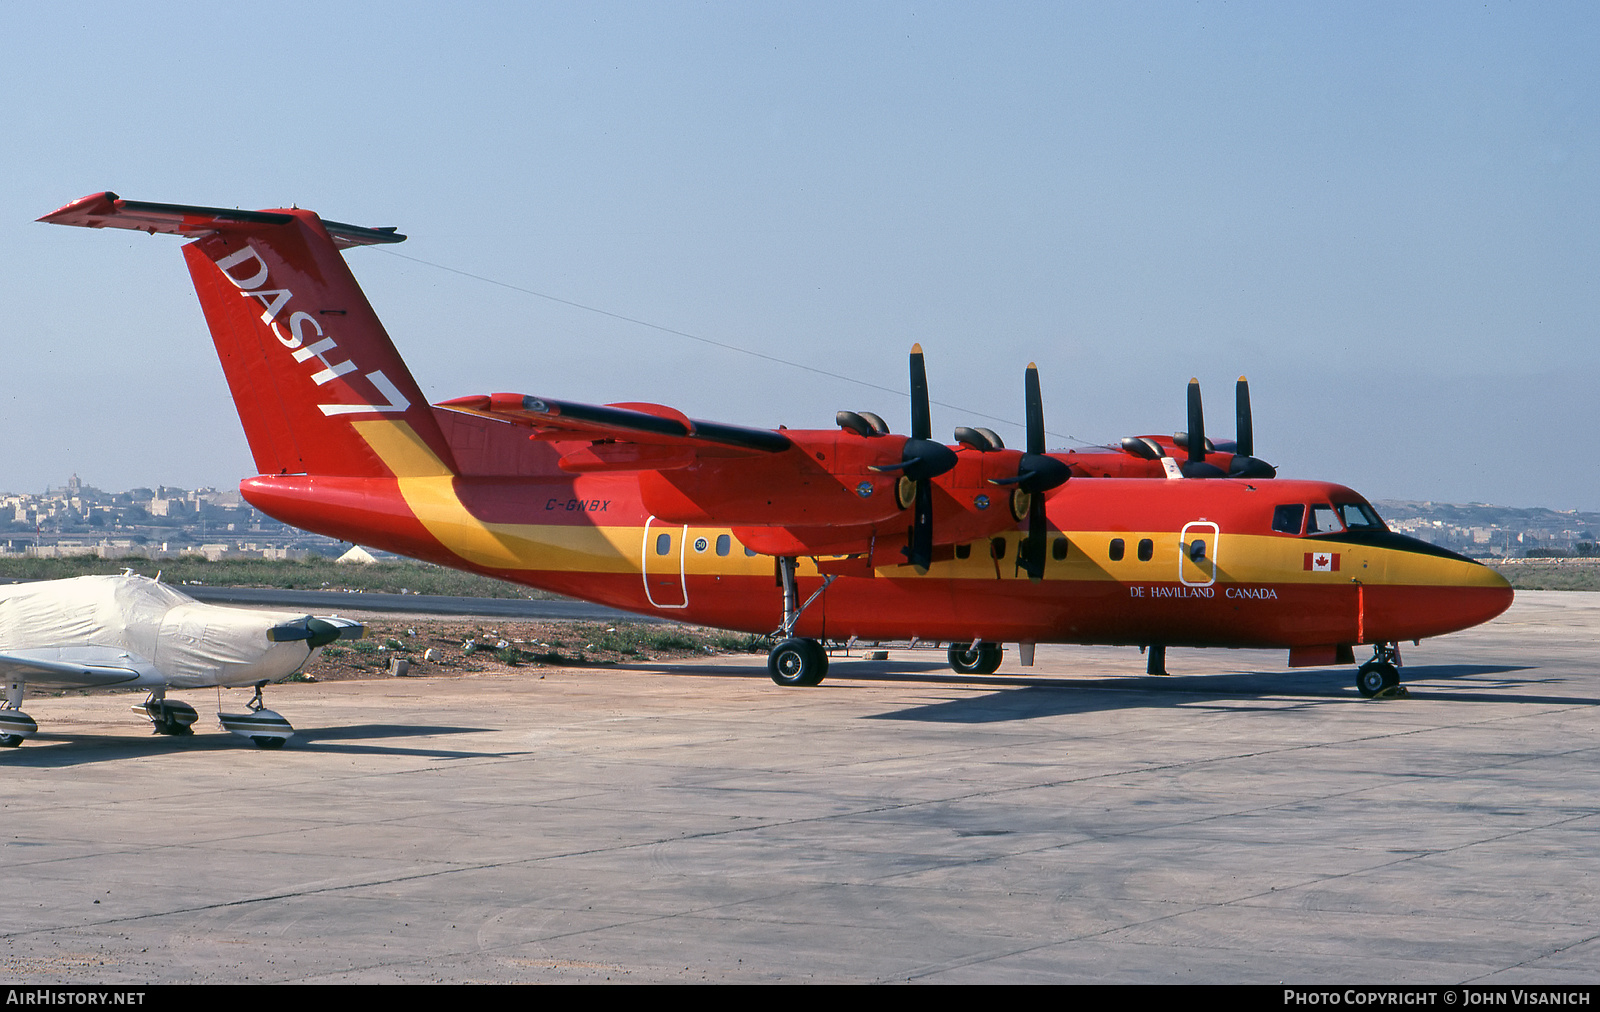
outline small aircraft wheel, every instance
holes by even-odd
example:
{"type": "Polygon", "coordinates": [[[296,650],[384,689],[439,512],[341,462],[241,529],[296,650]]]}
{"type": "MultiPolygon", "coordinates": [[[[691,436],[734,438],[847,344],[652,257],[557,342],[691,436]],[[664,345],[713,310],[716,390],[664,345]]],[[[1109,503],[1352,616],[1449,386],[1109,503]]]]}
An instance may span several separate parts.
{"type": "Polygon", "coordinates": [[[950,665],[955,672],[962,674],[992,674],[998,669],[1004,652],[1000,643],[980,642],[975,649],[970,645],[955,644],[949,648],[948,657],[950,665]]]}
{"type": "Polygon", "coordinates": [[[174,719],[155,721],[155,729],[158,734],[170,736],[184,736],[193,734],[192,727],[181,721],[174,719]]]}
{"type": "Polygon", "coordinates": [[[1365,698],[1373,698],[1385,689],[1391,688],[1399,683],[1398,670],[1390,663],[1379,661],[1369,661],[1358,668],[1357,683],[1358,692],[1365,698]]]}
{"type": "Polygon", "coordinates": [[[20,746],[24,740],[23,736],[17,735],[0,735],[0,747],[14,748],[20,746]]]}
{"type": "Polygon", "coordinates": [[[282,748],[286,740],[285,738],[273,736],[260,735],[258,736],[252,736],[252,740],[258,748],[269,750],[273,750],[282,748]]]}
{"type": "Polygon", "coordinates": [[[827,670],[827,655],[818,642],[809,639],[791,638],[781,642],[769,652],[768,665],[771,678],[778,685],[787,687],[814,686],[821,682],[827,670]]]}

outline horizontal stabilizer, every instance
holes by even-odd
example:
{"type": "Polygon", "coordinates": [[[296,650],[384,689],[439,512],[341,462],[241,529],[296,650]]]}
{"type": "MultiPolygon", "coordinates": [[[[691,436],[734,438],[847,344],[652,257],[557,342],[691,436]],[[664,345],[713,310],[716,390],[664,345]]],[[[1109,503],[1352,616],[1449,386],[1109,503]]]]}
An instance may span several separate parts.
{"type": "MultiPolygon", "coordinates": [[[[254,211],[126,200],[111,191],[82,198],[40,218],[40,222],[96,228],[118,228],[199,238],[219,233],[249,231],[253,227],[286,225],[294,219],[290,215],[272,211],[254,211]]],[[[407,239],[393,228],[367,228],[322,219],[322,224],[338,248],[397,243],[407,239]]]]}

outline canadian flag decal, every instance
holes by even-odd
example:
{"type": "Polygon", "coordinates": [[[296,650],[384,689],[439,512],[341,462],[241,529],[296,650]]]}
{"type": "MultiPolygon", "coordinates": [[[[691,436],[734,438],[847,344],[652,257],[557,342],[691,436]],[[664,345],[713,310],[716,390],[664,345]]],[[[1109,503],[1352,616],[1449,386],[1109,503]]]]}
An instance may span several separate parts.
{"type": "Polygon", "coordinates": [[[1309,552],[1304,554],[1304,570],[1316,572],[1337,572],[1340,568],[1340,553],[1309,552]]]}

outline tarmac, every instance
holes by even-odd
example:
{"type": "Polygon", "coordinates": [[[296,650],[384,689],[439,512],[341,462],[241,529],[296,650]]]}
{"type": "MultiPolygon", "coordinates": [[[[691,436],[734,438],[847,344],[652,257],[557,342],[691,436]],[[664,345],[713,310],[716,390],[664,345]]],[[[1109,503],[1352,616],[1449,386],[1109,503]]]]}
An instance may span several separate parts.
{"type": "MultiPolygon", "coordinates": [[[[259,751],[214,724],[215,692],[186,693],[203,717],[191,739],[152,737],[125,695],[29,697],[39,736],[0,755],[0,975],[10,983],[460,982],[1593,983],[1600,979],[1600,682],[1595,650],[1600,594],[1523,592],[1508,613],[1484,628],[1404,648],[1406,699],[1361,700],[1350,668],[1285,671],[1281,652],[1169,650],[1170,678],[1147,677],[1137,650],[1041,646],[1033,669],[1007,663],[991,678],[954,676],[935,651],[894,651],[887,662],[837,659],[821,687],[783,690],[769,682],[761,656],[611,669],[528,669],[516,675],[269,686],[266,701],[298,728],[283,751],[259,751]]],[[[237,709],[247,694],[227,690],[224,708],[237,709]]]]}

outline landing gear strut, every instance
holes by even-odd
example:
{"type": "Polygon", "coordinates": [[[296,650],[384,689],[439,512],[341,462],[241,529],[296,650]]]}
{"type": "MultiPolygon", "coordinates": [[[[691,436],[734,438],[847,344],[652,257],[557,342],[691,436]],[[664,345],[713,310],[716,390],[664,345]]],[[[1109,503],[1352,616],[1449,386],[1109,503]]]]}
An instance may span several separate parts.
{"type": "Polygon", "coordinates": [[[992,674],[999,668],[1003,655],[1003,646],[995,642],[975,641],[969,645],[954,644],[949,648],[948,655],[949,664],[957,674],[992,674]]]}
{"type": "Polygon", "coordinates": [[[1406,690],[1400,686],[1398,668],[1401,663],[1398,643],[1381,643],[1374,645],[1374,656],[1358,668],[1356,684],[1359,693],[1365,698],[1403,696],[1406,690]]]}
{"type": "Polygon", "coordinates": [[[781,638],[769,653],[768,664],[770,677],[778,685],[788,687],[815,686],[823,680],[828,668],[828,653],[817,640],[793,636],[793,632],[801,614],[825,592],[836,577],[826,576],[821,587],[797,608],[798,595],[795,574],[796,558],[785,556],[777,559],[783,591],[783,618],[778,634],[781,638]]]}

